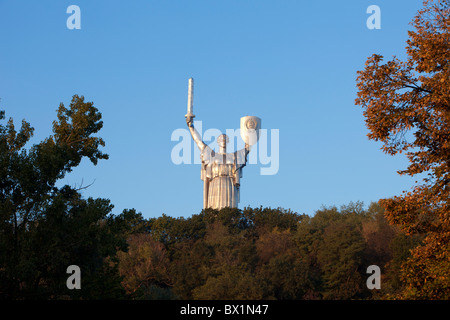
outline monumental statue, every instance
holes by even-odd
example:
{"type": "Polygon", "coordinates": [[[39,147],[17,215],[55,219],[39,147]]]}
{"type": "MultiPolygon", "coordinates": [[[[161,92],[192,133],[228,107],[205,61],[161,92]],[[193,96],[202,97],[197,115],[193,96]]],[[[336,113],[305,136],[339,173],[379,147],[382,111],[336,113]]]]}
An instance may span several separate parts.
{"type": "Polygon", "coordinates": [[[242,170],[247,162],[247,156],[250,151],[252,145],[256,144],[259,138],[261,126],[261,119],[254,116],[246,116],[241,118],[240,125],[240,134],[246,146],[242,149],[234,152],[227,152],[227,145],[229,141],[229,137],[225,134],[219,135],[216,140],[219,147],[218,153],[203,142],[200,135],[194,126],[193,118],[196,116],[193,113],[193,79],[189,78],[188,101],[188,107],[186,116],[186,121],[193,139],[200,150],[201,160],[201,178],[204,182],[203,193],[203,208],[221,209],[225,207],[237,208],[240,198],[240,180],[242,177],[242,170]]]}

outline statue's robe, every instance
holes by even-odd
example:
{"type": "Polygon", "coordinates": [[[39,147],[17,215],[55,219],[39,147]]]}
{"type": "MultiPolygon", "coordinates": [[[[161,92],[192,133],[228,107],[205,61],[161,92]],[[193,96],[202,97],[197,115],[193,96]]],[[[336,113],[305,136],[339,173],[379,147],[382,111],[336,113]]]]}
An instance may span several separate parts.
{"type": "Polygon", "coordinates": [[[204,208],[220,209],[226,207],[236,208],[240,200],[240,180],[242,177],[242,168],[246,165],[248,152],[250,152],[245,148],[232,153],[217,153],[208,146],[205,146],[201,153],[202,166],[201,169],[201,178],[204,182],[204,208]]]}

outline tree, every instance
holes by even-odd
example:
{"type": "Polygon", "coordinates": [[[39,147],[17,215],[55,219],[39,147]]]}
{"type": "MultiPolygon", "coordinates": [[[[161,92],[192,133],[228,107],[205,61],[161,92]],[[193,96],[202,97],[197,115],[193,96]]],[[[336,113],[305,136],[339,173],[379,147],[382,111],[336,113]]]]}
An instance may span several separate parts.
{"type": "Polygon", "coordinates": [[[258,269],[258,278],[263,285],[265,298],[275,299],[301,299],[312,286],[309,281],[308,276],[309,268],[306,259],[299,254],[299,251],[294,239],[294,233],[289,230],[279,231],[276,226],[272,231],[262,234],[256,242],[256,250],[259,256],[260,266],[258,269]]]}
{"type": "Polygon", "coordinates": [[[258,300],[262,299],[262,289],[260,284],[250,272],[238,266],[224,266],[224,272],[217,276],[210,276],[204,285],[198,287],[193,290],[193,295],[194,299],[206,300],[210,299],[215,300],[232,300],[236,299],[241,300],[258,300]]]}
{"type": "Polygon", "coordinates": [[[350,299],[358,296],[361,292],[363,282],[361,278],[361,262],[365,245],[362,235],[359,229],[359,225],[355,220],[345,219],[344,215],[340,220],[329,224],[324,230],[323,235],[323,239],[320,244],[317,256],[318,262],[323,273],[323,295],[325,299],[350,299]]]}
{"type": "Polygon", "coordinates": [[[211,267],[211,262],[214,258],[214,250],[202,240],[194,241],[190,240],[186,240],[183,242],[177,243],[175,247],[173,259],[171,262],[171,268],[170,272],[174,286],[173,291],[178,298],[185,299],[192,299],[193,290],[197,287],[204,285],[209,275],[211,267]]]}
{"type": "Polygon", "coordinates": [[[373,140],[383,142],[382,149],[385,153],[392,155],[405,152],[410,164],[405,170],[399,171],[400,174],[414,176],[420,174],[427,175],[409,192],[405,191],[403,195],[381,200],[380,204],[385,208],[388,221],[400,227],[408,234],[421,234],[425,236],[423,244],[415,249],[404,268],[404,278],[407,283],[406,298],[450,299],[450,107],[450,0],[424,1],[424,6],[412,21],[415,31],[410,31],[406,49],[407,57],[405,61],[394,58],[384,64],[382,55],[375,54],[367,60],[365,69],[358,72],[357,81],[358,90],[356,104],[363,108],[366,124],[369,130],[368,137],[373,140]]]}
{"type": "MultiPolygon", "coordinates": [[[[117,262],[114,257],[117,248],[124,248],[124,224],[110,215],[113,206],[105,199],[82,199],[79,191],[67,186],[56,188],[56,182],[76,167],[85,156],[94,164],[109,157],[98,149],[105,144],[102,139],[94,136],[102,127],[101,114],[92,102],[85,102],[82,96],[74,95],[68,109],[61,103],[57,111],[57,120],[53,122],[53,135],[27,149],[25,147],[35,130],[24,119],[18,133],[11,117],[5,125],[0,124],[0,298],[59,298],[63,297],[84,298],[106,298],[117,297],[122,294],[117,271],[117,262]],[[84,286],[82,292],[68,290],[65,285],[67,277],[66,268],[74,263],[82,269],[84,286]]],[[[0,121],[6,117],[3,110],[0,114],[0,121]]]]}
{"type": "Polygon", "coordinates": [[[134,234],[128,239],[129,246],[126,252],[122,251],[118,251],[119,265],[119,271],[123,277],[122,285],[128,293],[138,297],[151,298],[155,297],[153,294],[157,293],[156,297],[162,294],[164,296],[170,296],[168,288],[172,286],[169,274],[169,259],[164,245],[160,242],[154,240],[151,235],[144,233],[134,234]]]}
{"type": "Polygon", "coordinates": [[[83,299],[120,298],[125,294],[120,286],[120,279],[117,269],[117,260],[115,256],[117,249],[125,250],[126,244],[114,216],[110,214],[113,207],[107,199],[82,199],[78,192],[66,186],[53,196],[28,226],[26,231],[21,234],[20,251],[16,253],[18,265],[7,267],[14,267],[14,275],[19,281],[20,290],[16,294],[15,298],[40,299],[83,299]],[[68,276],[66,272],[68,265],[77,265],[81,270],[82,290],[67,290],[66,281],[68,276]]]}

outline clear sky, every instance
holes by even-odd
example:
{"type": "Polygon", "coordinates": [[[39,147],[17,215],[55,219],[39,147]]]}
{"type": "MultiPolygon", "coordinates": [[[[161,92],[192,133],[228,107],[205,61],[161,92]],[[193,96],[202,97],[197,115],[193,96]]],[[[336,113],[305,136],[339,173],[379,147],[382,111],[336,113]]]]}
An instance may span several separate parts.
{"type": "Polygon", "coordinates": [[[176,217],[197,214],[202,210],[202,183],[199,164],[174,164],[170,153],[178,142],[170,140],[175,129],[186,128],[185,117],[189,76],[195,79],[194,112],[204,128],[238,129],[241,116],[254,115],[262,119],[263,129],[279,129],[279,169],[276,175],[260,175],[261,163],[246,165],[241,182],[241,207],[282,207],[300,213],[312,214],[323,205],[341,205],[360,200],[365,204],[409,190],[416,179],[400,176],[395,172],[407,166],[406,158],[386,156],[380,149],[381,144],[368,139],[361,107],[355,106],[356,88],[356,71],[363,69],[366,59],[375,52],[389,59],[394,55],[404,59],[409,23],[422,5],[422,0],[347,0],[335,1],[265,0],[206,0],[102,1],[82,0],[24,1],[0,0],[0,110],[6,110],[6,118],[13,117],[17,127],[24,118],[35,128],[34,143],[50,135],[60,101],[68,106],[73,95],[78,94],[93,102],[103,116],[104,126],[99,135],[107,142],[102,151],[110,155],[110,159],[100,161],[96,167],[87,159],[60,183],[75,186],[93,184],[81,192],[86,196],[109,198],[116,214],[127,208],[134,208],[148,218],[165,214],[176,217]],[[381,29],[369,30],[366,25],[369,5],[378,5],[381,10],[381,29]],[[70,15],[66,11],[69,5],[78,5],[81,11],[81,29],[68,30],[66,22],[70,15]]]}

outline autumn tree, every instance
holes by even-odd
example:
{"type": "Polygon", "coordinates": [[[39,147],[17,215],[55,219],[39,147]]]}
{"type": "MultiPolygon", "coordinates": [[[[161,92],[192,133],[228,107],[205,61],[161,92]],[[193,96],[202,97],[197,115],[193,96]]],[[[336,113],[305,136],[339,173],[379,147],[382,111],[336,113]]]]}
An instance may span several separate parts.
{"type": "Polygon", "coordinates": [[[193,294],[194,299],[198,299],[205,300],[209,299],[218,300],[258,300],[263,299],[261,285],[250,272],[241,266],[224,266],[224,271],[220,275],[207,277],[208,278],[205,284],[194,289],[193,294]]]}
{"type": "Polygon", "coordinates": [[[313,285],[310,283],[309,274],[309,265],[306,257],[301,255],[295,241],[294,237],[295,233],[288,229],[280,232],[276,226],[272,231],[263,234],[256,240],[256,248],[259,259],[258,278],[263,285],[264,291],[264,297],[270,299],[302,299],[307,293],[313,289],[313,285]]]}
{"type": "Polygon", "coordinates": [[[403,295],[408,298],[443,299],[450,299],[450,107],[450,0],[424,1],[424,6],[412,21],[413,31],[409,31],[406,50],[407,56],[404,61],[394,58],[385,62],[383,56],[375,54],[367,60],[365,69],[358,72],[357,81],[358,90],[356,104],[362,107],[370,139],[382,142],[382,150],[389,155],[405,153],[410,163],[407,168],[398,172],[402,175],[414,176],[422,174],[425,178],[419,180],[410,192],[379,201],[386,210],[386,216],[389,222],[400,227],[408,234],[421,234],[425,236],[423,244],[415,249],[404,268],[403,275],[408,287],[403,295]]]}
{"type": "Polygon", "coordinates": [[[147,298],[147,299],[163,297],[171,297],[171,292],[167,289],[172,286],[169,275],[169,259],[166,251],[162,243],[154,240],[148,233],[138,233],[130,236],[128,240],[129,245],[126,251],[118,251],[119,265],[119,272],[123,278],[122,283],[123,287],[131,297],[147,298]]]}

